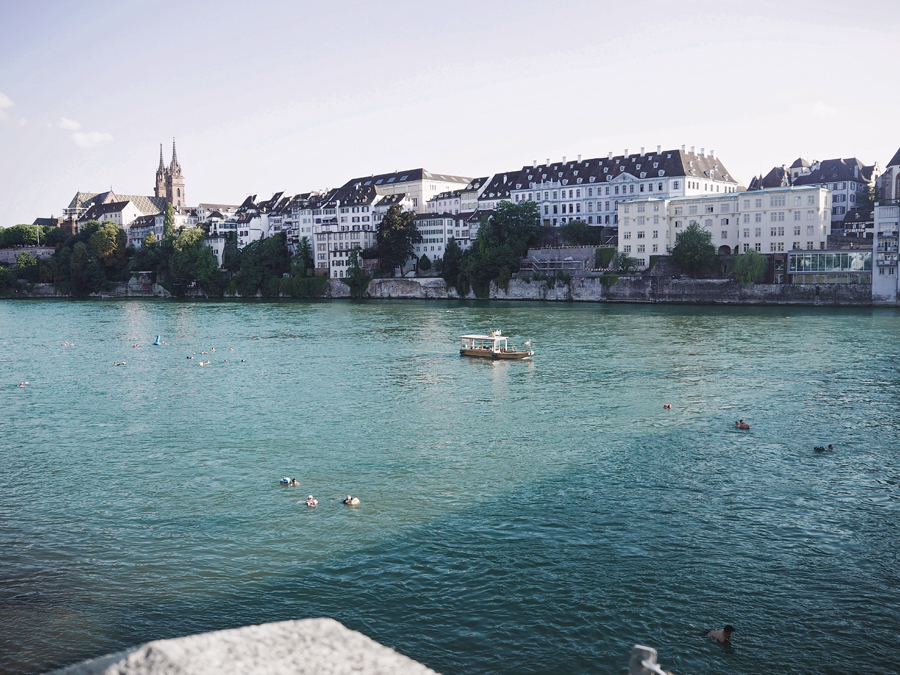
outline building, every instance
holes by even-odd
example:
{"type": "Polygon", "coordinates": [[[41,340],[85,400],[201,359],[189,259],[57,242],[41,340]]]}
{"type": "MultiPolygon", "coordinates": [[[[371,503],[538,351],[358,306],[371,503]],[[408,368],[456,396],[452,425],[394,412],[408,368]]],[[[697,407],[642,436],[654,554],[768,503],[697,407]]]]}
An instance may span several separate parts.
{"type": "Polygon", "coordinates": [[[855,208],[847,211],[842,221],[840,231],[833,227],[832,232],[836,234],[839,232],[844,236],[862,239],[872,239],[874,228],[874,208],[855,208]]]}
{"type": "Polygon", "coordinates": [[[358,184],[364,187],[377,187],[381,195],[387,196],[399,194],[408,194],[416,213],[424,214],[428,212],[427,203],[439,194],[453,192],[467,187],[472,179],[446,174],[441,174],[430,172],[421,168],[411,170],[351,179],[342,188],[348,188],[358,184]]]}
{"type": "Polygon", "coordinates": [[[486,188],[490,177],[479,177],[471,180],[467,186],[460,190],[460,213],[466,213],[474,212],[479,208],[478,199],[486,188]]]}
{"type": "Polygon", "coordinates": [[[750,189],[764,189],[793,186],[800,187],[808,186],[826,188],[832,192],[832,202],[831,219],[833,228],[840,229],[842,222],[849,211],[868,201],[867,192],[874,187],[879,174],[879,168],[877,163],[867,166],[855,158],[835,159],[809,162],[799,157],[788,170],[784,165],[774,168],[765,176],[755,177],[751,180],[750,189]]]}
{"type": "Polygon", "coordinates": [[[458,214],[461,209],[461,196],[462,190],[453,190],[455,191],[444,192],[437,195],[427,202],[427,214],[436,214],[441,213],[458,214]]]}
{"type": "Polygon", "coordinates": [[[874,209],[873,252],[875,256],[872,287],[873,301],[877,303],[895,304],[900,296],[900,273],[898,273],[898,245],[900,245],[900,193],[900,149],[890,161],[880,180],[879,197],[874,209]]]}
{"type": "Polygon", "coordinates": [[[183,208],[185,204],[184,180],[178,160],[174,138],[172,157],[169,167],[164,166],[162,145],[160,145],[160,155],[159,164],[156,174],[156,180],[154,196],[172,204],[177,209],[183,208]]]}
{"type": "Polygon", "coordinates": [[[751,249],[761,253],[778,253],[795,250],[822,250],[826,248],[830,227],[830,192],[818,187],[788,187],[753,191],[669,198],[645,198],[619,203],[619,228],[618,251],[636,258],[639,268],[647,268],[652,255],[662,255],[675,245],[677,235],[689,225],[695,223],[712,234],[712,242],[718,253],[724,255],[745,253],[751,249]]]}
{"type": "Polygon", "coordinates": [[[625,153],[620,156],[582,160],[580,155],[575,162],[549,163],[525,167],[517,172],[497,175],[506,180],[499,184],[496,175],[479,200],[479,206],[493,200],[492,193],[502,199],[508,190],[511,202],[537,201],[543,225],[555,228],[575,219],[596,226],[617,226],[618,206],[621,202],[644,197],[667,198],[708,194],[729,194],[738,191],[740,187],[713,152],[687,150],[663,150],[658,145],[656,152],[625,153]]]}
{"type": "Polygon", "coordinates": [[[417,259],[426,254],[432,261],[443,257],[450,238],[454,238],[457,230],[457,220],[458,214],[446,213],[437,214],[417,215],[415,221],[416,226],[422,237],[422,241],[414,246],[417,259]]]}

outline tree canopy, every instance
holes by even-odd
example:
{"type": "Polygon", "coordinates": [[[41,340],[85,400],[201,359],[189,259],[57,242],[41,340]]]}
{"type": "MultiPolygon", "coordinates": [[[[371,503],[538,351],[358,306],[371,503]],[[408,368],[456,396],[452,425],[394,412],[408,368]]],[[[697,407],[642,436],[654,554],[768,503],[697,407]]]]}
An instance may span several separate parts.
{"type": "Polygon", "coordinates": [[[764,279],[768,268],[768,259],[753,249],[750,249],[745,253],[734,258],[733,270],[737,281],[743,285],[759,283],[764,279]]]}
{"type": "Polygon", "coordinates": [[[560,229],[560,234],[564,242],[575,246],[587,245],[598,246],[601,242],[601,237],[602,227],[596,226],[591,226],[580,220],[575,220],[562,225],[560,229]]]}
{"type": "Polygon", "coordinates": [[[378,226],[376,247],[378,252],[382,272],[389,273],[393,276],[396,269],[401,268],[415,253],[414,245],[422,241],[422,237],[415,224],[415,213],[402,210],[399,205],[393,204],[389,209],[378,226]]]}
{"type": "Polygon", "coordinates": [[[711,267],[716,257],[716,250],[712,242],[712,234],[698,225],[694,220],[681,232],[676,235],[675,245],[670,252],[673,262],[681,271],[694,277],[711,267]]]}

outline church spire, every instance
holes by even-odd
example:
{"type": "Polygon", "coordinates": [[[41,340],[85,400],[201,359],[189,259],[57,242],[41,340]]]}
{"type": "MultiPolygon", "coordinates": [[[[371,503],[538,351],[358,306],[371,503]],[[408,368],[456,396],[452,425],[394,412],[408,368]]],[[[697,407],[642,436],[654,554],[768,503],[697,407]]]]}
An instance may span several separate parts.
{"type": "Polygon", "coordinates": [[[173,136],[173,151],[171,163],[170,168],[170,172],[174,175],[180,175],[180,166],[178,162],[175,141],[173,136]]]}
{"type": "Polygon", "coordinates": [[[165,169],[165,167],[163,157],[163,148],[161,143],[160,145],[160,158],[159,162],[158,173],[164,173],[165,169]]]}

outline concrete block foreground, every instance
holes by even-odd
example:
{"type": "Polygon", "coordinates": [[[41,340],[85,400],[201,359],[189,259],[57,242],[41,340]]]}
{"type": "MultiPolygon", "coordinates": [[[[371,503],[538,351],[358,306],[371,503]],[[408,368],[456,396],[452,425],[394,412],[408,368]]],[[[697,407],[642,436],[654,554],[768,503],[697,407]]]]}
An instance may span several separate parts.
{"type": "Polygon", "coordinates": [[[438,675],[433,670],[380,644],[361,633],[349,629],[333,619],[321,618],[269,623],[151,642],[134,648],[53,671],[53,675],[294,675],[300,674],[339,675],[438,675]]]}

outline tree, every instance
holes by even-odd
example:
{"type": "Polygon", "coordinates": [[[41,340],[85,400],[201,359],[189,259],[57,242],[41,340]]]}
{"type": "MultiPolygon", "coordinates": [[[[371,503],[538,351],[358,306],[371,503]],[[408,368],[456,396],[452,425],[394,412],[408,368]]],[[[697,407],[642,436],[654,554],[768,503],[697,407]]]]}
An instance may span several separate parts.
{"type": "Polygon", "coordinates": [[[32,256],[27,251],[23,251],[16,256],[16,262],[15,269],[17,277],[25,279],[31,282],[38,282],[38,260],[32,256]]]}
{"type": "Polygon", "coordinates": [[[612,258],[610,266],[613,270],[624,274],[628,274],[636,271],[638,262],[638,260],[623,252],[616,252],[612,258]]]}
{"type": "Polygon", "coordinates": [[[687,228],[676,236],[675,246],[670,251],[673,263],[680,269],[694,278],[712,265],[716,255],[716,249],[711,242],[712,234],[698,225],[696,221],[691,221],[687,228]]]}
{"type": "Polygon", "coordinates": [[[299,240],[297,251],[292,261],[292,265],[294,272],[294,276],[304,278],[311,275],[314,267],[314,261],[312,247],[308,237],[303,237],[299,240]]]}
{"type": "Polygon", "coordinates": [[[874,183],[869,185],[863,184],[857,194],[857,208],[865,209],[869,209],[873,208],[876,200],[876,191],[874,183]]]}
{"type": "Polygon", "coordinates": [[[560,229],[560,234],[563,240],[568,243],[574,245],[591,245],[596,246],[600,244],[602,228],[587,225],[584,221],[575,220],[562,225],[560,229]]]}
{"type": "Polygon", "coordinates": [[[736,280],[743,286],[758,283],[764,279],[768,266],[768,259],[753,249],[750,249],[745,253],[734,258],[734,265],[733,269],[736,280]]]}
{"type": "Polygon", "coordinates": [[[441,275],[449,287],[456,286],[461,269],[461,262],[463,253],[455,238],[451,237],[447,243],[444,254],[441,275]]]}
{"type": "Polygon", "coordinates": [[[163,224],[163,238],[166,239],[170,238],[174,232],[174,209],[172,204],[170,201],[166,206],[163,224]]]}
{"type": "MultiPolygon", "coordinates": [[[[460,267],[463,275],[479,297],[487,297],[491,281],[506,280],[519,269],[521,258],[525,256],[529,247],[540,242],[543,232],[539,219],[538,208],[536,202],[526,201],[515,204],[503,200],[490,217],[483,220],[472,248],[464,254],[460,267]]],[[[457,280],[456,288],[461,293],[462,285],[457,280]]],[[[445,278],[452,278],[445,269],[445,278]]],[[[445,268],[447,264],[445,254],[445,268]]]]}
{"type": "Polygon", "coordinates": [[[115,223],[107,221],[100,224],[88,239],[88,244],[95,257],[104,267],[109,275],[120,272],[127,262],[126,251],[126,244],[127,238],[123,230],[115,223]]]}
{"type": "Polygon", "coordinates": [[[359,254],[360,248],[354,248],[350,251],[349,260],[349,265],[345,281],[350,288],[352,298],[359,298],[363,297],[368,286],[369,278],[361,268],[359,254]]]}
{"type": "Polygon", "coordinates": [[[154,232],[150,231],[144,239],[143,241],[144,247],[149,248],[153,247],[158,245],[158,240],[154,232]]]}
{"type": "Polygon", "coordinates": [[[414,256],[414,245],[422,241],[422,237],[415,223],[415,213],[402,210],[399,205],[394,204],[389,209],[378,227],[377,238],[377,248],[382,271],[388,272],[393,276],[396,268],[402,268],[407,261],[414,256]]]}
{"type": "Polygon", "coordinates": [[[600,269],[607,268],[610,264],[616,252],[614,248],[607,247],[605,248],[599,248],[595,249],[595,268],[600,269]]]}
{"type": "Polygon", "coordinates": [[[432,265],[431,261],[427,254],[423,254],[423,256],[419,259],[418,264],[419,270],[427,272],[431,269],[432,265]]]}

